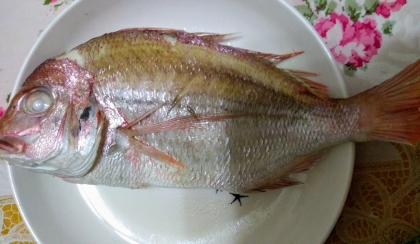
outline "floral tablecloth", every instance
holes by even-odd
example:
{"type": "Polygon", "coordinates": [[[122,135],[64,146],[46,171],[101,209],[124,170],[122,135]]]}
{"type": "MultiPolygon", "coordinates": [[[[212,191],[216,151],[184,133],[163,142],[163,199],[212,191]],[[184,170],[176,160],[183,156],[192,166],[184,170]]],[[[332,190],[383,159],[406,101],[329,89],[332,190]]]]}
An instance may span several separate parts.
{"type": "MultiPolygon", "coordinates": [[[[284,0],[295,6],[301,14],[307,18],[325,42],[335,58],[342,72],[350,95],[354,95],[387,79],[409,64],[420,58],[420,0],[284,0]]],[[[356,148],[356,161],[353,179],[349,195],[341,216],[326,243],[420,243],[420,147],[412,147],[388,143],[357,143],[356,148]]],[[[17,0],[13,1],[0,1],[0,117],[4,112],[10,98],[10,94],[19,70],[28,52],[40,33],[56,15],[76,1],[69,0],[36,0],[30,1],[17,0]]],[[[33,239],[27,230],[13,198],[6,163],[0,161],[0,223],[3,223],[0,232],[0,243],[32,243],[33,239]]]]}

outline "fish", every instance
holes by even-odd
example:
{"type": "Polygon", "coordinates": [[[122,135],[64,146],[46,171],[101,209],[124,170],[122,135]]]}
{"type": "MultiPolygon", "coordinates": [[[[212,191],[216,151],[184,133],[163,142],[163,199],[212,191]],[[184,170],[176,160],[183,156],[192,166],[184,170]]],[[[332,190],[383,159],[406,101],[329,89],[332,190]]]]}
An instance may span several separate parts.
{"type": "Polygon", "coordinates": [[[327,87],[309,79],[310,72],[278,68],[276,64],[282,60],[303,54],[296,52],[282,55],[263,53],[220,44],[227,35],[214,33],[191,33],[180,30],[151,28],[131,28],[108,33],[90,40],[65,53],[46,60],[29,75],[11,102],[0,122],[0,157],[13,165],[38,173],[50,174],[71,183],[101,185],[136,189],[148,187],[211,188],[239,193],[281,188],[301,184],[290,175],[308,170],[334,146],[350,141],[359,142],[375,140],[389,141],[414,145],[420,140],[420,60],[408,66],[395,76],[372,88],[346,99],[329,98],[327,87]]]}

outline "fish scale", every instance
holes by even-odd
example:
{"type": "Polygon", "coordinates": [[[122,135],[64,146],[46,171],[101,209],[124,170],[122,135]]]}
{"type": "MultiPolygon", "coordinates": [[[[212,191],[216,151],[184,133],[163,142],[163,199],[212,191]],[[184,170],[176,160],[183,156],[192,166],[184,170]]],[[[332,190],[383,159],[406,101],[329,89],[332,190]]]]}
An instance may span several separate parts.
{"type": "Polygon", "coordinates": [[[165,29],[127,29],[103,35],[78,46],[66,54],[45,61],[28,77],[21,90],[13,99],[10,107],[0,122],[0,156],[12,163],[36,172],[53,174],[73,183],[104,185],[131,188],[140,188],[149,186],[197,188],[213,188],[235,192],[270,189],[293,185],[297,182],[289,178],[290,174],[306,170],[332,146],[349,141],[383,140],[416,144],[420,138],[420,97],[412,91],[420,90],[420,60],[413,64],[394,77],[380,85],[348,99],[329,99],[326,87],[300,76],[306,72],[280,69],[275,66],[276,61],[298,54],[282,55],[266,54],[218,44],[216,43],[226,35],[195,33],[165,29]],[[30,104],[34,100],[46,103],[39,111],[31,111],[30,104]],[[27,131],[33,127],[31,137],[21,137],[18,130],[27,131]],[[40,94],[49,98],[43,102],[40,94]]]}

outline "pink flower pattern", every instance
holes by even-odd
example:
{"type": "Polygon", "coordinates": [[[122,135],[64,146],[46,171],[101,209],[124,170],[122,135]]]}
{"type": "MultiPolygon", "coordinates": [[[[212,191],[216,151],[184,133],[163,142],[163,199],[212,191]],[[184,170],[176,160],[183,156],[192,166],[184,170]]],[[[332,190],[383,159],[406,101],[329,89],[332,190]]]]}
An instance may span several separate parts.
{"type": "Polygon", "coordinates": [[[380,2],[377,7],[375,13],[378,15],[380,15],[386,18],[389,18],[391,14],[391,10],[393,12],[399,11],[403,5],[405,5],[407,1],[405,0],[395,0],[393,1],[388,1],[380,2]]]}
{"type": "Polygon", "coordinates": [[[373,0],[362,3],[350,0],[339,3],[337,1],[329,0],[320,1],[302,0],[302,5],[295,6],[313,25],[315,29],[323,39],[338,63],[343,64],[345,73],[351,75],[360,68],[367,68],[368,64],[381,48],[384,35],[391,35],[392,31],[393,21],[389,20],[393,12],[399,11],[407,2],[407,0],[373,0]],[[384,21],[380,27],[377,21],[383,19],[384,21]]]}
{"type": "Polygon", "coordinates": [[[6,110],[2,107],[0,107],[0,118],[4,115],[5,111],[6,110]]]}
{"type": "Polygon", "coordinates": [[[381,46],[382,37],[380,32],[377,30],[376,22],[372,19],[366,18],[361,21],[358,20],[354,22],[346,15],[333,12],[329,17],[319,19],[319,21],[313,26],[317,31],[326,41],[327,46],[329,47],[337,62],[349,65],[356,68],[361,67],[372,59],[372,57],[378,53],[378,50],[381,46]],[[339,40],[336,38],[342,38],[339,40]]]}

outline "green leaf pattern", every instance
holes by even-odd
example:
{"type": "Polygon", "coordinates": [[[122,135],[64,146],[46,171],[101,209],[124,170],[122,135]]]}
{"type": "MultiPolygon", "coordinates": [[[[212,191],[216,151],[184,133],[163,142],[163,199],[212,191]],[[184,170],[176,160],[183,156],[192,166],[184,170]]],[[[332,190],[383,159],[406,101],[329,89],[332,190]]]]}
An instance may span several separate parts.
{"type": "Polygon", "coordinates": [[[385,22],[382,26],[382,31],[385,35],[392,36],[392,30],[395,23],[395,21],[391,21],[389,20],[385,22]]]}
{"type": "Polygon", "coordinates": [[[347,14],[351,18],[353,22],[357,21],[361,15],[361,13],[362,7],[358,5],[358,3],[354,0],[348,0],[345,2],[344,9],[347,14]]]}
{"type": "Polygon", "coordinates": [[[374,13],[379,4],[379,0],[365,0],[364,9],[365,7],[365,13],[366,15],[370,15],[374,13]]]}
{"type": "Polygon", "coordinates": [[[336,9],[337,5],[338,4],[334,1],[330,1],[327,6],[325,14],[328,16],[329,15],[336,9]]]}

